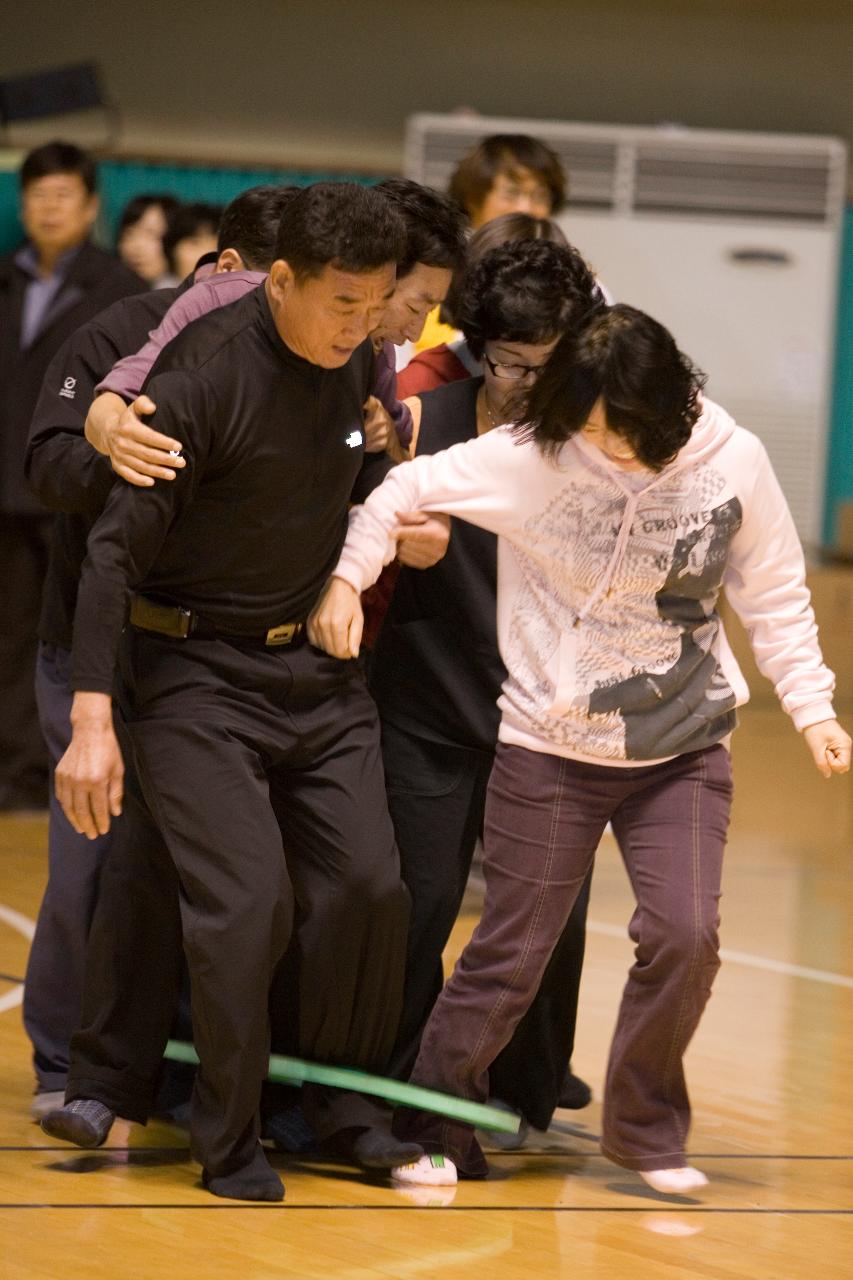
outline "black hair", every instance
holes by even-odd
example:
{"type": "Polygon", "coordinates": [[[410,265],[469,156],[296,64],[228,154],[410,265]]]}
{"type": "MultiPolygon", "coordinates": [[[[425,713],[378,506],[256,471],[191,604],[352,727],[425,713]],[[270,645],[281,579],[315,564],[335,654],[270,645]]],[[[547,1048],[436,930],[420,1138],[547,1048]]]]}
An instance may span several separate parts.
{"type": "Polygon", "coordinates": [[[456,316],[459,311],[464,290],[466,273],[493,248],[520,240],[543,240],[567,247],[568,242],[560,226],[552,220],[539,218],[524,212],[512,212],[492,219],[477,230],[469,239],[465,259],[454,275],[440,314],[442,321],[460,328],[456,316]]]}
{"type": "Polygon", "coordinates": [[[73,144],[61,141],[53,141],[30,151],[23,161],[19,176],[21,190],[25,190],[31,183],[44,177],[59,174],[77,174],[82,180],[89,194],[93,194],[97,188],[97,179],[95,163],[89,154],[73,144]]]}
{"type": "Polygon", "coordinates": [[[169,218],[167,229],[163,238],[163,248],[171,270],[175,270],[175,248],[180,241],[209,227],[212,235],[217,235],[223,209],[221,205],[203,202],[193,202],[179,205],[173,216],[169,218]]]}
{"type": "Polygon", "coordinates": [[[230,248],[236,250],[248,270],[268,271],[276,257],[279,226],[284,209],[301,188],[293,186],[262,185],[248,189],[226,206],[221,218],[218,235],[218,253],[230,248]]]}
{"type": "Polygon", "coordinates": [[[542,240],[523,240],[497,246],[486,253],[468,272],[457,319],[473,356],[481,360],[487,342],[499,340],[528,343],[547,342],[564,333],[569,326],[576,327],[595,308],[603,305],[602,295],[588,266],[574,248],[542,240]]]}
{"type": "Polygon", "coordinates": [[[602,401],[606,424],[629,443],[639,461],[653,470],[661,470],[688,441],[701,411],[701,391],[706,378],[678,348],[672,336],[660,323],[633,307],[620,304],[602,309],[579,330],[568,331],[551,354],[528,397],[525,412],[526,422],[517,428],[520,437],[533,440],[547,456],[555,457],[563,442],[582,429],[598,399],[602,401]]]}
{"type": "Polygon", "coordinates": [[[537,175],[548,188],[551,201],[551,214],[559,212],[565,203],[567,184],[566,174],[556,153],[539,140],[525,134],[497,134],[486,137],[460,161],[450,180],[449,194],[471,218],[481,206],[499,174],[526,169],[537,175]]]}
{"type": "Polygon", "coordinates": [[[298,281],[319,275],[329,263],[344,271],[358,273],[376,270],[390,262],[395,263],[404,257],[406,250],[406,229],[402,217],[379,190],[353,183],[337,183],[323,182],[301,189],[287,205],[280,223],[276,257],[289,263],[298,281]]]}
{"type": "Polygon", "coordinates": [[[409,274],[418,263],[452,271],[457,270],[464,262],[467,238],[467,222],[456,203],[430,188],[408,179],[389,179],[377,185],[376,189],[386,196],[402,218],[406,228],[407,242],[403,257],[397,263],[397,280],[409,274]]]}
{"type": "Polygon", "coordinates": [[[134,226],[142,218],[149,208],[156,206],[161,208],[168,224],[169,220],[173,217],[180,205],[180,201],[171,194],[161,193],[142,193],[131,198],[122,209],[117,226],[116,238],[119,240],[124,231],[134,226]]]}

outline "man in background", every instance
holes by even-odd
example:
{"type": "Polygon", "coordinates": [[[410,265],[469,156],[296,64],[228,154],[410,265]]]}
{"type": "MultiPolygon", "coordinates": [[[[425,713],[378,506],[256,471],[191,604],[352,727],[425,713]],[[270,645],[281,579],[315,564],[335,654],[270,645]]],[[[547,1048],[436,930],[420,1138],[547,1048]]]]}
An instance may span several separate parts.
{"type": "MultiPolygon", "coordinates": [[[[13,253],[0,260],[0,544],[4,549],[0,583],[0,763],[0,810],[46,807],[48,796],[48,757],[38,724],[34,692],[34,676],[39,606],[51,535],[52,518],[27,487],[23,467],[28,428],[47,367],[66,339],[98,312],[119,298],[144,290],[144,283],[110,254],[94,246],[89,239],[99,208],[93,159],[71,143],[54,142],[35,149],[25,158],[20,172],[21,217],[27,240],[13,253]]],[[[75,388],[69,384],[64,393],[72,399],[75,388]]]]}

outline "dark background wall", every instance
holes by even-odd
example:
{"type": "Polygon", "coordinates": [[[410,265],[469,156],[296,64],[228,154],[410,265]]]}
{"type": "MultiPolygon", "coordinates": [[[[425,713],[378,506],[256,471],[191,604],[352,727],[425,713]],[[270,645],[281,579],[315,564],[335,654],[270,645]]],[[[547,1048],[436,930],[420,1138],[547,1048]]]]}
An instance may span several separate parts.
{"type": "Polygon", "coordinates": [[[673,121],[700,127],[831,133],[853,140],[853,8],[849,0],[394,0],[143,0],[38,1],[30,6],[5,4],[0,22],[0,77],[95,57],[124,119],[122,145],[127,152],[243,163],[337,166],[387,171],[400,167],[404,117],[414,111],[471,108],[492,114],[637,124],[673,121]]]}
{"type": "MultiPolygon", "coordinates": [[[[324,0],[44,0],[25,5],[0,4],[0,78],[91,59],[99,63],[105,88],[118,107],[122,126],[112,154],[186,161],[208,167],[204,172],[139,177],[140,189],[152,185],[199,197],[228,199],[244,182],[264,179],[246,170],[277,166],[292,171],[385,174],[401,169],[404,121],[411,112],[474,109],[484,114],[647,125],[662,122],[705,128],[833,134],[853,145],[853,0],[324,0]],[[242,172],[215,173],[222,165],[242,172]]],[[[836,502],[853,495],[853,327],[853,216],[850,212],[843,260],[835,414],[828,473],[827,537],[831,539],[836,502]]],[[[0,235],[6,249],[17,236],[14,176],[21,150],[45,138],[44,129],[17,128],[3,140],[18,147],[0,154],[0,235]]],[[[128,169],[105,165],[106,231],[128,192],[128,169]]],[[[68,120],[62,132],[85,145],[103,139],[103,118],[91,115],[68,120]]]]}

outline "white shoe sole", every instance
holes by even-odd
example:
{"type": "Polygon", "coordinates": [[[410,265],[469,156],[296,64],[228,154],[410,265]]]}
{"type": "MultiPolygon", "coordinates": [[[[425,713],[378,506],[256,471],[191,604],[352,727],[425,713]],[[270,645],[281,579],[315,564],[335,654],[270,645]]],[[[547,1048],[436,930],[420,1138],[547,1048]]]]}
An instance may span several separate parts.
{"type": "Polygon", "coordinates": [[[442,1186],[455,1186],[458,1180],[456,1166],[449,1158],[441,1155],[424,1155],[416,1161],[409,1164],[397,1166],[391,1170],[392,1180],[397,1184],[429,1187],[442,1186]]]}

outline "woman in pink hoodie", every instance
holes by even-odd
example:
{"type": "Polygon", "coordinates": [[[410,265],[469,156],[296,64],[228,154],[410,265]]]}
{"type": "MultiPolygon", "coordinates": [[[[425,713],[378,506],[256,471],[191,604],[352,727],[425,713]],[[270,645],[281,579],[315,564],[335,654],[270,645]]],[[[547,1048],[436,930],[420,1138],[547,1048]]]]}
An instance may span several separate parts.
{"type": "MultiPolygon", "coordinates": [[[[613,1038],[605,1086],[602,1151],[661,1191],[687,1193],[708,1181],[685,1157],[690,1111],[682,1063],[718,970],[718,900],[732,789],[728,741],[748,692],[714,607],[722,588],[751,636],[755,656],[825,776],[849,770],[851,740],[833,716],[833,676],[823,663],[794,524],[762,443],[701,394],[702,379],[663,327],[642,313],[622,305],[602,309],[581,333],[563,337],[533,390],[522,422],[398,467],[352,516],[346,547],[308,631],[316,643],[343,658],[357,652],[360,635],[359,595],[393,553],[396,512],[418,508],[454,514],[498,534],[498,638],[508,675],[499,701],[502,717],[485,821],[486,895],[482,918],[432,1013],[411,1078],[416,1083],[480,1101],[488,1096],[488,1069],[528,1007],[609,821],[617,836],[637,902],[629,930],[636,947],[613,1038]]],[[[429,1155],[394,1172],[399,1181],[433,1183],[486,1175],[486,1161],[470,1127],[417,1111],[398,1112],[398,1130],[421,1143],[429,1155]]]]}

